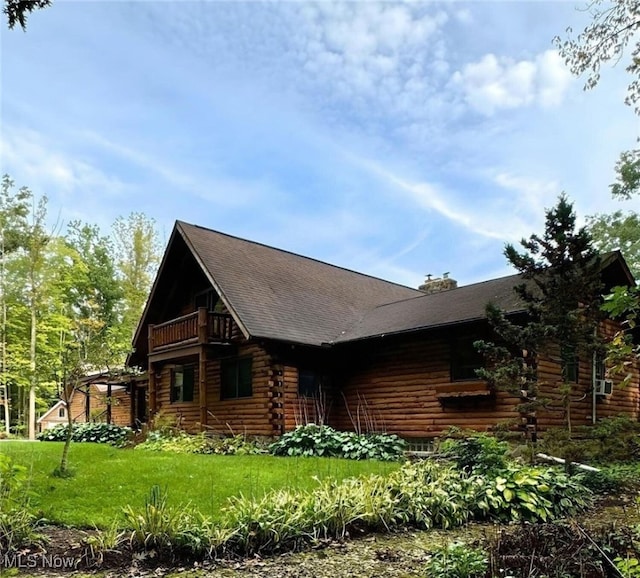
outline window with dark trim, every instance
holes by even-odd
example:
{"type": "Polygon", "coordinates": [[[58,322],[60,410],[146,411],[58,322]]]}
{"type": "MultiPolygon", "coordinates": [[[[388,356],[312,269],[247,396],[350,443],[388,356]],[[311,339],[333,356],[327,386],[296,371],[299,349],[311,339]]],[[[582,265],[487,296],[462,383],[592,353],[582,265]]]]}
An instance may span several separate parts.
{"type": "Polygon", "coordinates": [[[65,409],[64,407],[60,407],[58,413],[58,417],[62,418],[66,417],[65,409]]]}
{"type": "Polygon", "coordinates": [[[579,378],[579,359],[575,347],[571,346],[563,346],[561,349],[561,367],[562,379],[567,383],[577,383],[579,378]]]}
{"type": "Polygon", "coordinates": [[[594,378],[597,380],[605,380],[607,376],[606,375],[606,368],[605,355],[601,352],[597,352],[595,356],[594,363],[594,378]]]}
{"type": "Polygon", "coordinates": [[[474,342],[479,339],[476,337],[472,338],[459,338],[453,341],[451,348],[451,365],[450,369],[451,375],[451,381],[457,381],[478,380],[480,379],[476,373],[476,371],[484,366],[484,357],[474,346],[474,342]]]}
{"type": "Polygon", "coordinates": [[[192,365],[180,365],[173,368],[171,374],[171,402],[192,402],[194,395],[195,371],[195,365],[191,364],[192,365]]]}
{"type": "Polygon", "coordinates": [[[301,369],[298,373],[298,393],[299,397],[307,397],[318,398],[322,390],[326,390],[330,385],[330,377],[326,375],[323,375],[315,371],[306,369],[301,369]]]}
{"type": "Polygon", "coordinates": [[[252,357],[242,357],[240,358],[225,359],[221,361],[221,399],[230,399],[248,397],[252,396],[252,357]]]}

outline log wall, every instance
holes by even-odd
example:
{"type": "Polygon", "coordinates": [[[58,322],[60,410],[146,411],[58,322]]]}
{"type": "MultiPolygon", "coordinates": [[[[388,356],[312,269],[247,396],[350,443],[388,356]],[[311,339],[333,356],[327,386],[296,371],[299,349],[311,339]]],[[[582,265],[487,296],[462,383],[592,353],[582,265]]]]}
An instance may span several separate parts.
{"type": "Polygon", "coordinates": [[[466,396],[461,392],[487,393],[486,383],[476,380],[452,383],[450,379],[450,337],[444,334],[434,337],[414,338],[410,340],[389,340],[371,345],[366,356],[367,361],[355,371],[343,374],[341,399],[334,399],[334,411],[329,423],[341,429],[371,430],[385,431],[409,438],[427,438],[437,436],[451,426],[485,431],[501,423],[519,421],[519,415],[514,409],[514,398],[502,392],[492,395],[466,396]]]}
{"type": "Polygon", "coordinates": [[[245,342],[238,345],[231,357],[241,357],[252,356],[252,397],[221,400],[221,360],[229,355],[214,354],[205,348],[206,362],[206,406],[207,424],[202,426],[198,385],[200,377],[199,356],[193,356],[180,360],[180,364],[194,363],[194,396],[192,402],[170,402],[171,368],[176,364],[172,363],[157,364],[156,373],[160,378],[156,380],[157,409],[164,416],[173,417],[182,428],[188,431],[198,431],[202,429],[227,434],[244,434],[262,436],[271,436],[275,434],[272,410],[273,369],[270,355],[262,346],[254,342],[245,342]]]}
{"type": "MultiPolygon", "coordinates": [[[[539,385],[538,387],[539,395],[551,401],[549,409],[542,409],[537,412],[537,429],[542,432],[552,427],[563,427],[566,422],[566,413],[559,388],[562,384],[561,373],[561,365],[558,361],[558,356],[547,356],[539,361],[538,368],[539,385]]],[[[621,382],[624,376],[609,376],[614,385],[612,396],[596,396],[595,414],[597,419],[623,415],[636,419],[640,418],[640,374],[638,361],[636,360],[630,368],[632,377],[628,385],[622,387],[621,382]]],[[[589,425],[593,424],[592,359],[579,358],[578,381],[574,386],[571,394],[570,415],[572,427],[589,425]]],[[[604,338],[610,338],[614,335],[617,325],[612,321],[607,321],[600,327],[604,338]]]]}

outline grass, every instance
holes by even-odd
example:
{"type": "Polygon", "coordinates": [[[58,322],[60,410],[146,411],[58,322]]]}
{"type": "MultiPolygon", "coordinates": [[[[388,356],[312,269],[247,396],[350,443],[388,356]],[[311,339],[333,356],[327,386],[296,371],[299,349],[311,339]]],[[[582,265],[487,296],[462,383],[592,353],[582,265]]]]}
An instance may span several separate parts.
{"type": "Polygon", "coordinates": [[[268,456],[228,456],[177,454],[117,449],[106,445],[83,443],[71,444],[70,465],[75,471],[75,476],[66,480],[50,475],[59,462],[63,444],[54,442],[33,443],[1,442],[0,452],[11,456],[16,463],[27,466],[31,473],[31,486],[34,493],[33,502],[44,518],[52,522],[77,527],[108,527],[124,505],[142,506],[151,487],[156,484],[167,491],[170,504],[178,505],[189,503],[204,514],[217,518],[229,497],[242,493],[246,496],[260,496],[266,491],[278,488],[313,488],[317,483],[314,478],[324,479],[330,477],[338,480],[371,473],[387,473],[399,466],[388,462],[355,461],[332,458],[287,458],[268,456]]]}

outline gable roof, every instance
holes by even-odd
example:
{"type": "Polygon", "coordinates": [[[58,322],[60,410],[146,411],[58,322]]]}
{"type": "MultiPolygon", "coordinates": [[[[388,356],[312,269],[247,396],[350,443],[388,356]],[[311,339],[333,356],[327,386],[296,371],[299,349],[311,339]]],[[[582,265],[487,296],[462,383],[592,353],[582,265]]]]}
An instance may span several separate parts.
{"type": "Polygon", "coordinates": [[[320,345],[335,340],[342,330],[358,321],[366,311],[379,305],[421,295],[420,291],[293,253],[182,222],[177,222],[176,229],[182,236],[226,305],[247,336],[268,338],[309,345],[320,345]]]}
{"type": "MultiPolygon", "coordinates": [[[[63,400],[58,400],[55,404],[44,413],[37,421],[37,424],[47,420],[58,408],[62,407],[66,407],[66,402],[63,400]]],[[[61,419],[67,419],[66,417],[61,419]]]]}
{"type": "MultiPolygon", "coordinates": [[[[523,281],[518,274],[431,294],[293,253],[177,220],[149,299],[134,338],[134,345],[143,337],[141,333],[153,304],[164,297],[156,294],[161,278],[172,273],[168,271],[171,251],[188,251],[247,337],[264,338],[305,345],[319,346],[343,343],[386,335],[418,331],[485,319],[485,307],[490,301],[510,315],[525,310],[512,288],[523,281]]],[[[603,279],[609,288],[615,284],[635,283],[619,250],[602,256],[603,279]]]]}

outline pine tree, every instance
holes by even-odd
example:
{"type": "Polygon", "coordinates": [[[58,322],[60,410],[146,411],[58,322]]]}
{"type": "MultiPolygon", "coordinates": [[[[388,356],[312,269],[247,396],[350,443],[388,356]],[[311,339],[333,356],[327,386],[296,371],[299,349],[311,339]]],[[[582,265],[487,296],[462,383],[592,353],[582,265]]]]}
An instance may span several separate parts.
{"type": "Polygon", "coordinates": [[[542,236],[534,235],[521,241],[524,251],[520,252],[512,245],[507,245],[504,252],[509,262],[520,274],[522,282],[513,288],[523,305],[523,315],[519,317],[508,317],[492,303],[487,306],[487,317],[498,338],[495,342],[479,342],[475,345],[485,354],[488,368],[480,371],[480,376],[488,380],[490,384],[521,397],[520,411],[526,416],[533,415],[540,406],[551,407],[548,401],[538,397],[537,363],[541,355],[554,359],[563,367],[562,385],[559,386],[566,425],[571,430],[571,399],[574,384],[569,374],[572,363],[578,357],[590,358],[602,345],[597,332],[598,323],[602,317],[601,300],[600,260],[586,227],[576,229],[576,218],[572,204],[562,194],[556,206],[546,211],[545,228],[542,236]]]}

